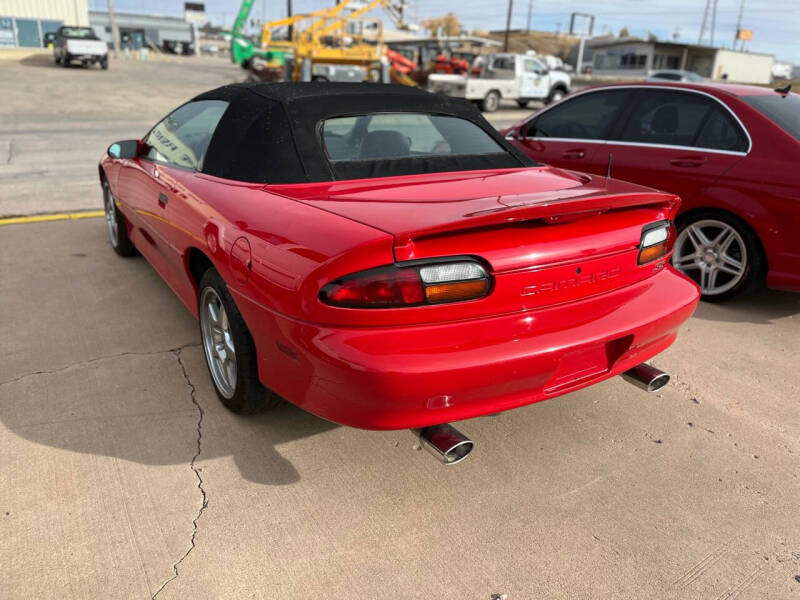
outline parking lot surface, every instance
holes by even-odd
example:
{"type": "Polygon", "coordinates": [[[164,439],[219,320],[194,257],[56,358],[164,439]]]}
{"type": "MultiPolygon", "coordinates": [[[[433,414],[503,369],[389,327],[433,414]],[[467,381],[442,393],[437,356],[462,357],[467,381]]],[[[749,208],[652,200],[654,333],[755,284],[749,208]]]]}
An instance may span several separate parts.
{"type": "MultiPolygon", "coordinates": [[[[675,377],[663,393],[648,395],[618,378],[557,399],[457,425],[478,444],[472,456],[457,467],[443,468],[405,432],[370,432],[336,426],[288,405],[250,418],[231,415],[217,401],[201,354],[197,323],[144,259],[119,259],[109,247],[101,218],[0,226],[0,505],[0,598],[360,598],[445,599],[620,598],[792,599],[800,597],[800,422],[799,418],[800,295],[770,292],[722,305],[701,304],[673,347],[653,362],[675,377]]],[[[14,151],[0,171],[0,215],[100,207],[95,161],[110,141],[136,135],[188,95],[242,75],[221,60],[178,63],[113,63],[108,73],[13,62],[12,86],[0,88],[0,141],[12,138],[14,151]],[[77,107],[80,87],[107,103],[108,114],[77,107]],[[65,107],[58,102],[63,87],[73,90],[65,107]],[[37,105],[19,98],[43,97],[37,105]]]]}

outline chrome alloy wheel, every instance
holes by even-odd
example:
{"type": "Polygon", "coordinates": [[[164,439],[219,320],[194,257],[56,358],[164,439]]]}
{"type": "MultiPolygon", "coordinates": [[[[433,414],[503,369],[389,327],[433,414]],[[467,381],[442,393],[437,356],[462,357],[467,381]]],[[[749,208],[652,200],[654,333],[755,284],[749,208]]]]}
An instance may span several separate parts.
{"type": "Polygon", "coordinates": [[[735,287],[745,275],[748,257],[745,242],[736,229],[724,222],[713,219],[705,219],[691,223],[678,234],[672,260],[673,266],[694,280],[700,287],[703,295],[712,296],[722,294],[735,287]]]}
{"type": "Polygon", "coordinates": [[[223,304],[217,292],[211,287],[204,287],[199,304],[200,310],[201,332],[204,350],[211,374],[215,384],[221,395],[227,399],[233,398],[236,388],[237,366],[233,339],[229,321],[223,304]]]}
{"type": "Polygon", "coordinates": [[[103,188],[104,200],[104,207],[105,217],[109,238],[112,245],[115,249],[119,243],[117,226],[118,226],[115,202],[107,183],[103,188]]]}

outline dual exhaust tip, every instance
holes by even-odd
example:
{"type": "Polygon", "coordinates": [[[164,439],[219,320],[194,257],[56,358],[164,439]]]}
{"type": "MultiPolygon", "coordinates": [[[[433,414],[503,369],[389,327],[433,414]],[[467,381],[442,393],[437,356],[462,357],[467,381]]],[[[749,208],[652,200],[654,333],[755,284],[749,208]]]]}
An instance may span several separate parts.
{"type": "MultiPolygon", "coordinates": [[[[451,466],[459,463],[466,459],[474,448],[474,442],[450,424],[446,423],[413,430],[419,437],[421,445],[445,466],[451,466]]],[[[622,374],[623,379],[648,392],[656,392],[666,386],[670,378],[668,374],[652,366],[643,363],[630,369],[622,374]]]]}

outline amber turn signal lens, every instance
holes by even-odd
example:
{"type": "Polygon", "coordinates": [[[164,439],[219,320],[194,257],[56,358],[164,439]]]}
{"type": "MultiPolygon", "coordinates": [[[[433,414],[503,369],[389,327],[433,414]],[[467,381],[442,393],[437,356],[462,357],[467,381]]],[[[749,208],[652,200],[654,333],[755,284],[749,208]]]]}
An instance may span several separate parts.
{"type": "Polygon", "coordinates": [[[433,303],[475,299],[484,296],[488,290],[488,281],[485,279],[474,280],[430,285],[425,288],[426,301],[433,303]]]}
{"type": "Polygon", "coordinates": [[[639,250],[638,264],[644,264],[657,259],[667,254],[668,250],[667,240],[639,250]]]}

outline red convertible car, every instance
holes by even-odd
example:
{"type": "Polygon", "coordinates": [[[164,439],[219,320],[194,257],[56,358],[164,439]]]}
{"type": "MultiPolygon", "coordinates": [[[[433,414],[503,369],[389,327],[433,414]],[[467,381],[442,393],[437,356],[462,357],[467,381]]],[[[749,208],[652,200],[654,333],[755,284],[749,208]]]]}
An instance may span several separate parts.
{"type": "Polygon", "coordinates": [[[672,344],[679,326],[692,314],[699,297],[697,286],[668,265],[675,234],[672,222],[680,200],[675,196],[613,180],[537,165],[507,142],[470,104],[400,86],[364,84],[259,84],[235,84],[201,94],[162,119],[143,139],[113,143],[99,165],[110,242],[119,255],[143,254],[198,319],[207,365],[220,400],[234,412],[251,412],[278,396],[336,423],[371,429],[419,428],[423,439],[447,465],[462,459],[473,445],[446,422],[494,413],[564,394],[621,373],[650,391],[666,383],[668,376],[642,363],[672,344]]]}
{"type": "Polygon", "coordinates": [[[676,221],[679,230],[672,264],[699,283],[705,300],[720,301],[756,290],[765,283],[772,288],[800,291],[800,169],[800,96],[788,91],[741,85],[668,82],[601,86],[579,92],[503,132],[531,158],[556,166],[604,175],[610,166],[613,177],[675,193],[683,199],[676,221]]]}

